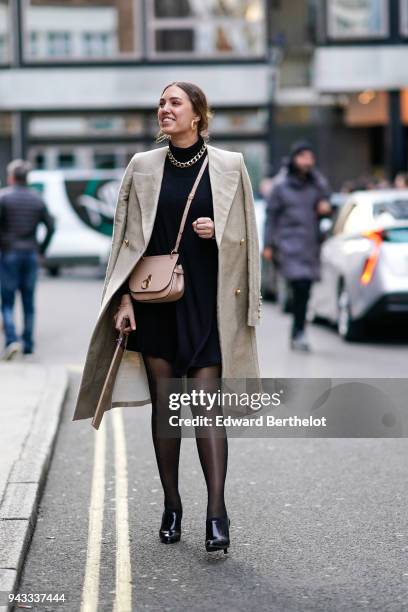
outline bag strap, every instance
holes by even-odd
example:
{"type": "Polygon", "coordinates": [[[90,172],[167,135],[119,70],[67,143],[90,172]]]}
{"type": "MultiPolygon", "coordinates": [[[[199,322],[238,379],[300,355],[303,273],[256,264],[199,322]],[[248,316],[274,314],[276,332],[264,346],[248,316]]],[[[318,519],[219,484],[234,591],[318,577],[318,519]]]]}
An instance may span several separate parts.
{"type": "Polygon", "coordinates": [[[177,253],[184,228],[188,212],[192,201],[195,195],[197,188],[205,170],[208,163],[208,152],[206,156],[194,183],[193,187],[188,197],[180,225],[178,234],[175,246],[171,253],[177,253]]]}

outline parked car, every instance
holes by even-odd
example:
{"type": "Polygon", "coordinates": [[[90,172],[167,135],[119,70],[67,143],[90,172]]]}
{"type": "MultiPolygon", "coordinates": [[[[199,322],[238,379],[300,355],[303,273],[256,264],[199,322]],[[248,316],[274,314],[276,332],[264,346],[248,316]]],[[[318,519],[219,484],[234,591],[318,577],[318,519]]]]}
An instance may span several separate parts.
{"type": "Polygon", "coordinates": [[[321,254],[321,280],[313,286],[308,317],[310,319],[325,319],[337,325],[338,332],[345,340],[353,340],[363,337],[367,320],[381,320],[385,315],[408,314],[408,190],[375,190],[351,193],[339,214],[331,235],[323,244],[321,254]]]}
{"type": "Polygon", "coordinates": [[[81,170],[43,171],[38,170],[30,173],[30,185],[40,192],[56,222],[56,230],[46,254],[44,265],[52,275],[57,275],[62,267],[81,265],[94,265],[100,267],[102,273],[106,267],[110,250],[114,213],[122,172],[114,170],[110,171],[95,170],[85,171],[81,170]]]}

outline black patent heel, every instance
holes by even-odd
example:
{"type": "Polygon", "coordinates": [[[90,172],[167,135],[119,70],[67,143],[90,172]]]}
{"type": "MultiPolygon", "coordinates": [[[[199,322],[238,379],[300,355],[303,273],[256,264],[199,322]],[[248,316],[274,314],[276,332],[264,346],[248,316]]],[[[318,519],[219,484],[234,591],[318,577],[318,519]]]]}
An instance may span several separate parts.
{"type": "Polygon", "coordinates": [[[161,526],[159,532],[159,536],[162,543],[168,544],[175,543],[179,541],[181,537],[181,528],[182,510],[177,510],[165,509],[162,516],[162,521],[161,526]]]}
{"type": "Polygon", "coordinates": [[[229,528],[230,520],[227,516],[223,517],[215,517],[206,520],[206,540],[205,545],[207,552],[213,552],[223,550],[226,555],[230,544],[229,528]]]}

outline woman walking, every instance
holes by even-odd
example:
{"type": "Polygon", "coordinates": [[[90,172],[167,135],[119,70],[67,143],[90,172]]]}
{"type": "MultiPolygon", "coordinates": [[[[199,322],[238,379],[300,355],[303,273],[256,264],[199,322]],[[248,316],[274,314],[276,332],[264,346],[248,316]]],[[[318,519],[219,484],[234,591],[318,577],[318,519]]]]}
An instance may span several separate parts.
{"type": "MultiPolygon", "coordinates": [[[[159,534],[162,543],[173,543],[180,540],[183,509],[178,488],[180,435],[160,437],[158,424],[167,408],[158,387],[161,379],[187,376],[192,385],[215,391],[219,378],[258,378],[259,372],[254,325],[258,324],[260,313],[259,270],[259,251],[251,186],[242,155],[217,149],[206,143],[210,113],[205,94],[192,83],[176,82],[167,86],[162,93],[158,106],[159,140],[168,140],[169,146],[134,155],[127,169],[121,185],[115,217],[114,234],[103,294],[102,307],[89,349],[73,420],[92,417],[112,350],[106,341],[125,324],[128,337],[127,350],[116,380],[111,406],[152,404],[152,436],[164,497],[164,510],[159,534]],[[187,198],[201,170],[202,175],[188,212],[178,251],[184,274],[184,295],[176,301],[153,304],[133,301],[128,286],[128,277],[141,256],[167,255],[174,247],[187,198]],[[132,376],[124,375],[127,362],[132,364],[132,376]]],[[[217,427],[197,428],[196,433],[197,448],[207,487],[206,550],[226,550],[230,542],[228,516],[224,496],[228,454],[227,436],[217,427]]]]}

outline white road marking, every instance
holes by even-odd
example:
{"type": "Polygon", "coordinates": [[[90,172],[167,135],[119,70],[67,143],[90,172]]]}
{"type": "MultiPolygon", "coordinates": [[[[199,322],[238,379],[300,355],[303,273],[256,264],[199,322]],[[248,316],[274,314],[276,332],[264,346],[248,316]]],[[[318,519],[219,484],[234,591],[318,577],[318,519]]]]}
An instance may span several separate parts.
{"type": "Polygon", "coordinates": [[[106,429],[103,420],[98,430],[95,434],[94,461],[91,496],[89,511],[88,544],[84,583],[83,586],[81,606],[81,612],[95,612],[98,608],[99,580],[104,508],[105,480],[105,461],[106,439],[106,429]]]}
{"type": "Polygon", "coordinates": [[[116,590],[114,606],[114,612],[132,612],[132,595],[131,572],[130,547],[128,512],[128,484],[126,440],[125,436],[122,410],[120,409],[111,409],[115,449],[114,453],[115,461],[116,513],[116,590]]]}

